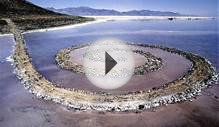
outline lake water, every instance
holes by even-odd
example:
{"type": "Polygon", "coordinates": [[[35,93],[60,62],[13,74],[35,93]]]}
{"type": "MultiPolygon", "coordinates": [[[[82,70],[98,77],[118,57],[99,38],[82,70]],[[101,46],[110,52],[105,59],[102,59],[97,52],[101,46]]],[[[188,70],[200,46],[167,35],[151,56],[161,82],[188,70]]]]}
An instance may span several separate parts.
{"type": "MultiPolygon", "coordinates": [[[[129,42],[139,43],[156,44],[165,46],[178,48],[182,50],[192,52],[198,54],[207,58],[218,68],[219,67],[218,60],[219,56],[218,49],[219,44],[218,39],[219,35],[218,28],[218,20],[177,20],[173,21],[165,20],[151,20],[149,21],[112,21],[84,26],[78,27],[79,28],[61,30],[44,32],[32,33],[26,34],[25,37],[26,43],[31,55],[34,59],[35,57],[39,58],[40,55],[42,59],[55,59],[50,57],[47,57],[47,55],[51,56],[52,53],[54,56],[59,49],[73,45],[73,44],[94,42],[96,39],[104,37],[115,37],[123,40],[129,42]],[[44,57],[41,56],[43,52],[44,57]]],[[[40,59],[36,64],[36,66],[38,62],[42,62],[40,59]]]]}

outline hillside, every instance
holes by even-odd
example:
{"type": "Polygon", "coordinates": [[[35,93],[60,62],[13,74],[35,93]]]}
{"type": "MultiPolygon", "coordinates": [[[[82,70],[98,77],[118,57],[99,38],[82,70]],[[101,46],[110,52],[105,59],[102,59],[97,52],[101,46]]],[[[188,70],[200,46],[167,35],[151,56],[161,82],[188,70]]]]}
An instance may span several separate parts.
{"type": "Polygon", "coordinates": [[[60,26],[80,23],[93,20],[95,20],[91,18],[87,18],[79,16],[71,16],[64,14],[59,13],[48,10],[33,4],[25,0],[0,0],[0,33],[8,33],[9,31],[7,27],[7,23],[2,19],[9,18],[17,25],[19,29],[23,31],[37,29],[60,26]]]}
{"type": "Polygon", "coordinates": [[[179,16],[183,15],[175,12],[161,11],[142,10],[138,10],[124,11],[123,12],[114,10],[104,9],[96,9],[88,7],[71,7],[69,8],[58,9],[52,8],[46,8],[48,9],[57,12],[65,14],[73,15],[88,16],[94,15],[95,16],[103,16],[105,15],[110,16],[114,15],[119,16],[179,16]]]}
{"type": "Polygon", "coordinates": [[[12,17],[16,15],[28,15],[26,14],[31,15],[29,14],[34,15],[61,15],[61,14],[51,11],[45,9],[35,5],[27,1],[23,0],[1,0],[0,3],[0,13],[1,17],[4,16],[2,17],[7,17],[11,16],[12,17]]]}

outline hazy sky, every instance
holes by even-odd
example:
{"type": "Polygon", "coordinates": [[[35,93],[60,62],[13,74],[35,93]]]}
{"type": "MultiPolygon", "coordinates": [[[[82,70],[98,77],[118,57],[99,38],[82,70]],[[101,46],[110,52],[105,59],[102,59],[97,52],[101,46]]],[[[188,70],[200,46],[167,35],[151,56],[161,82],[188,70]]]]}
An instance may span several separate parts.
{"type": "Polygon", "coordinates": [[[219,4],[218,0],[27,0],[41,6],[46,7],[62,8],[69,7],[89,6],[88,7],[103,9],[101,8],[108,9],[113,9],[121,11],[133,10],[134,9],[138,10],[141,9],[145,9],[163,11],[171,11],[178,12],[184,14],[191,14],[207,16],[212,16],[219,15],[219,10],[218,8],[219,4]]]}

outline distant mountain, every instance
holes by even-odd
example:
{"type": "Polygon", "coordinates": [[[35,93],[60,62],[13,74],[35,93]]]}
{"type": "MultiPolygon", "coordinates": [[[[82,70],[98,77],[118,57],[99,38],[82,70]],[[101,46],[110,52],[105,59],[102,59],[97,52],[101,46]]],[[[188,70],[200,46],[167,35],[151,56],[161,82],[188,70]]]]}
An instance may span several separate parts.
{"type": "Polygon", "coordinates": [[[125,11],[123,12],[114,10],[104,9],[96,9],[88,7],[71,7],[67,8],[60,9],[50,8],[46,8],[49,10],[61,13],[73,15],[88,16],[102,16],[106,15],[110,16],[114,15],[123,16],[127,15],[130,16],[183,16],[180,14],[175,12],[163,11],[159,11],[143,10],[137,10],[125,11]]]}

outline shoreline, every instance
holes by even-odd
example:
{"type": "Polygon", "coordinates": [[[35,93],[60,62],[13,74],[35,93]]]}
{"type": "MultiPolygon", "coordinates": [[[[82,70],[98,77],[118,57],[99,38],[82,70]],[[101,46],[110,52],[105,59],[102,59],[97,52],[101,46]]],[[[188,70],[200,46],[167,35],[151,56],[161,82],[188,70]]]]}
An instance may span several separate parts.
{"type": "Polygon", "coordinates": [[[201,16],[85,16],[85,17],[97,19],[113,20],[169,20],[171,18],[174,20],[196,20],[211,19],[216,19],[217,17],[201,16]]]}
{"type": "Polygon", "coordinates": [[[89,21],[82,23],[67,25],[54,27],[39,29],[33,30],[29,30],[21,33],[24,34],[25,34],[37,32],[42,32],[53,31],[67,29],[75,28],[88,25],[91,24],[93,24],[105,22],[108,20],[95,20],[93,21],[89,21]]]}
{"type": "Polygon", "coordinates": [[[0,37],[8,36],[12,36],[14,34],[10,33],[5,33],[7,34],[0,34],[0,37]]]}
{"type": "Polygon", "coordinates": [[[101,23],[111,21],[119,21],[136,20],[168,20],[168,18],[173,18],[175,20],[189,20],[187,19],[195,20],[199,20],[214,19],[218,17],[203,17],[185,16],[85,16],[85,17],[89,18],[93,18],[96,20],[92,21],[89,21],[82,23],[75,24],[69,25],[60,26],[48,28],[32,30],[27,30],[29,31],[22,32],[22,34],[25,34],[37,32],[43,32],[59,30],[75,28],[92,24],[101,23]]]}
{"type": "MultiPolygon", "coordinates": [[[[88,18],[92,18],[96,19],[93,21],[89,21],[81,23],[68,25],[54,27],[46,28],[41,29],[29,30],[22,32],[22,34],[25,34],[37,32],[42,32],[53,31],[67,29],[75,28],[92,24],[101,23],[111,21],[119,21],[136,20],[170,20],[167,18],[172,18],[174,20],[204,20],[213,19],[217,19],[217,17],[213,17],[195,16],[83,16],[88,18]]],[[[0,38],[2,36],[12,35],[14,34],[8,33],[4,34],[0,34],[0,38]]]]}

